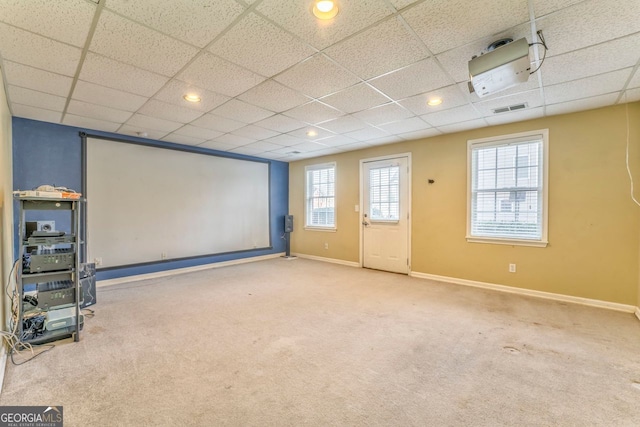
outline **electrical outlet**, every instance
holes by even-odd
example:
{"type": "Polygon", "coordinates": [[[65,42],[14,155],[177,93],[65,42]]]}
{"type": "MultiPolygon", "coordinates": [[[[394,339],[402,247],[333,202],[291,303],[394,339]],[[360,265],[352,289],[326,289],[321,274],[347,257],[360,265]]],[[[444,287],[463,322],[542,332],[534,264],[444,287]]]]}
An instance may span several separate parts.
{"type": "Polygon", "coordinates": [[[167,259],[167,254],[166,252],[162,252],[161,255],[161,259],[167,259]]]}
{"type": "Polygon", "coordinates": [[[103,262],[102,257],[97,257],[95,258],[94,259],[94,264],[95,262],[96,266],[98,266],[102,265],[103,262]]]}
{"type": "Polygon", "coordinates": [[[516,273],[516,264],[509,264],[509,272],[512,273],[516,273]]]}
{"type": "Polygon", "coordinates": [[[329,249],[329,245],[326,241],[324,244],[324,249],[327,250],[329,249]]]}

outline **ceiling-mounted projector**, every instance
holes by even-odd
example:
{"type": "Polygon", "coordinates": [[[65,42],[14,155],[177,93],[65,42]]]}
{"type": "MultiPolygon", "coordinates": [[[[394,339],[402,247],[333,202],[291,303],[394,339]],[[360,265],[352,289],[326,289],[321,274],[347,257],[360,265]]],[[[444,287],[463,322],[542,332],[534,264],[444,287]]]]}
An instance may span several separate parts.
{"type": "Polygon", "coordinates": [[[489,47],[489,52],[473,58],[468,62],[470,79],[469,86],[470,92],[475,92],[480,98],[506,89],[528,80],[531,67],[529,56],[529,44],[524,37],[516,41],[505,39],[494,42],[489,47]]]}

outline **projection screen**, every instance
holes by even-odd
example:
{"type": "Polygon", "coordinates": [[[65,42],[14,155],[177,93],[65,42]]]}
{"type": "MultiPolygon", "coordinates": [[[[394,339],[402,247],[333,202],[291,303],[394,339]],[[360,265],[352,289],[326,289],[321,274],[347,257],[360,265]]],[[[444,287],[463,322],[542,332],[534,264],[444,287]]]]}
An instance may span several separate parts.
{"type": "Polygon", "coordinates": [[[98,263],[97,268],[104,268],[264,248],[270,247],[269,218],[269,166],[267,162],[244,160],[116,141],[88,136],[86,141],[87,261],[98,263]]]}

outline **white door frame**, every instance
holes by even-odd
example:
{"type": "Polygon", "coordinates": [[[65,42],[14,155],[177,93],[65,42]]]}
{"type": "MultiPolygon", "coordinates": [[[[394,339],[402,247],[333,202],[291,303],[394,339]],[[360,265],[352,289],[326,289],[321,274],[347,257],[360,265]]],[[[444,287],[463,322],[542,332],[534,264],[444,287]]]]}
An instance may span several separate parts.
{"type": "Polygon", "coordinates": [[[412,196],[411,184],[412,178],[412,166],[411,151],[410,152],[395,154],[370,158],[360,160],[359,165],[359,205],[358,214],[359,218],[358,222],[359,230],[359,266],[363,269],[364,261],[364,249],[363,240],[364,236],[363,229],[363,216],[364,190],[364,178],[363,174],[364,164],[370,162],[395,159],[398,158],[407,158],[408,169],[407,190],[407,212],[408,216],[407,221],[407,244],[408,270],[409,276],[412,270],[411,245],[411,238],[412,234],[411,230],[412,214],[411,206],[412,196]]]}

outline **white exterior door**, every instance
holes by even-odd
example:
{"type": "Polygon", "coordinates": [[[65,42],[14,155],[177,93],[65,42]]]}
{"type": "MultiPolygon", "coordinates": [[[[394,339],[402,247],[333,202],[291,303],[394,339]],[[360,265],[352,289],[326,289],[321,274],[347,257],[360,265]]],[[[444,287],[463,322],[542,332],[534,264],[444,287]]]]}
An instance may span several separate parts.
{"type": "Polygon", "coordinates": [[[410,202],[409,159],[408,155],[394,158],[367,160],[361,161],[362,184],[361,188],[362,202],[361,218],[362,228],[362,267],[407,274],[409,270],[409,222],[410,202]]]}

